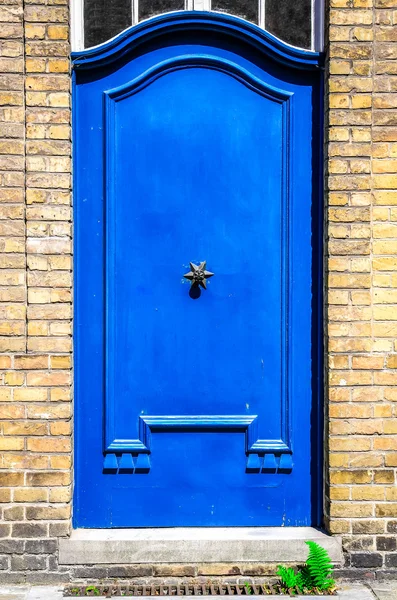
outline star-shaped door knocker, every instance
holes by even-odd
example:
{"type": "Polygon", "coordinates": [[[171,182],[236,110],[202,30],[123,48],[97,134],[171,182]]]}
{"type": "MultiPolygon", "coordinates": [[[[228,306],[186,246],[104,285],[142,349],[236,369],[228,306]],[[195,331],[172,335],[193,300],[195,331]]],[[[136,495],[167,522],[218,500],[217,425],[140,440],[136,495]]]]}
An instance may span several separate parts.
{"type": "Polygon", "coordinates": [[[189,263],[190,265],[191,271],[185,274],[183,277],[190,280],[192,286],[200,286],[206,289],[206,280],[215,274],[206,270],[206,261],[204,261],[199,264],[201,265],[196,265],[191,262],[189,263]]]}

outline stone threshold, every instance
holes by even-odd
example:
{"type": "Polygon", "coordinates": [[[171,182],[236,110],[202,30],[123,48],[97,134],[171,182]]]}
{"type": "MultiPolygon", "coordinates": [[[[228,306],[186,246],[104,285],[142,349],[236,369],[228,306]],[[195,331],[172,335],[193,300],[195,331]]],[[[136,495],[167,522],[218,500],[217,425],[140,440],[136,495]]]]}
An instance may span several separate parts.
{"type": "Polygon", "coordinates": [[[69,539],[59,539],[59,564],[64,565],[138,564],[173,563],[262,563],[299,563],[306,561],[308,550],[305,540],[313,540],[325,548],[336,565],[342,564],[342,551],[341,538],[337,536],[330,536],[314,528],[308,527],[230,527],[226,528],[166,528],[132,529],[78,529],[73,531],[69,539]]]}

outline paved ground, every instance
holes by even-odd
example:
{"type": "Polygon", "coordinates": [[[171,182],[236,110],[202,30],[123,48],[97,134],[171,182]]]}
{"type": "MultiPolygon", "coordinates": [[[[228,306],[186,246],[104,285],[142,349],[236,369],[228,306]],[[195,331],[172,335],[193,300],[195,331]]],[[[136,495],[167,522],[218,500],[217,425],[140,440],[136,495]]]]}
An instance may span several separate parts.
{"type": "Polygon", "coordinates": [[[397,581],[392,582],[378,583],[373,583],[371,586],[376,599],[379,600],[397,600],[397,581]]]}
{"type": "MultiPolygon", "coordinates": [[[[359,584],[341,584],[340,587],[339,597],[344,600],[397,600],[397,580],[396,582],[376,583],[363,585],[359,584]]],[[[0,586],[0,600],[62,600],[63,596],[62,591],[64,586],[0,586]]],[[[310,598],[313,600],[324,600],[324,596],[320,597],[316,596],[295,597],[297,598],[310,598]]],[[[262,600],[262,596],[250,596],[251,600],[262,600]]],[[[197,599],[191,596],[190,600],[197,600],[197,599]]],[[[189,600],[188,596],[185,600],[189,600]]]]}

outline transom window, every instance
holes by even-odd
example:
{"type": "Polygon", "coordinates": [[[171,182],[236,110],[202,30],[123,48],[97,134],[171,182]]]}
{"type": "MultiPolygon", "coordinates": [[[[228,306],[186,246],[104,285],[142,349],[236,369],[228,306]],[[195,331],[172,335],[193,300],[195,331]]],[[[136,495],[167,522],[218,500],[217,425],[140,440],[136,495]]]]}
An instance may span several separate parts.
{"type": "Polygon", "coordinates": [[[305,49],[322,50],[322,23],[323,19],[322,0],[72,0],[73,49],[78,50],[101,44],[132,25],[159,14],[173,11],[188,10],[202,10],[226,13],[240,17],[258,25],[287,43],[305,49]]]}

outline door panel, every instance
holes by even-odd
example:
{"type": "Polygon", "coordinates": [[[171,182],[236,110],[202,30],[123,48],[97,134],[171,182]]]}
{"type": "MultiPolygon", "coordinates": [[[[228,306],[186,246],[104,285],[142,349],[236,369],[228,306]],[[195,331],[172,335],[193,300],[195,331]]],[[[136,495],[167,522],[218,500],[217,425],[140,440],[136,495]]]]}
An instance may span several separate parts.
{"type": "MultiPolygon", "coordinates": [[[[312,210],[317,198],[319,173],[313,168],[319,151],[314,120],[320,84],[317,72],[281,64],[266,53],[220,33],[215,39],[200,25],[185,38],[171,31],[120,56],[75,73],[74,94],[76,261],[76,406],[77,412],[75,525],[88,527],[310,525],[313,511],[313,416],[318,399],[313,381],[313,359],[317,346],[312,301],[313,285],[312,210]],[[182,275],[203,261],[214,274],[204,289],[192,285],[182,275]]],[[[216,16],[215,22],[244,23],[235,18],[216,16]]]]}

